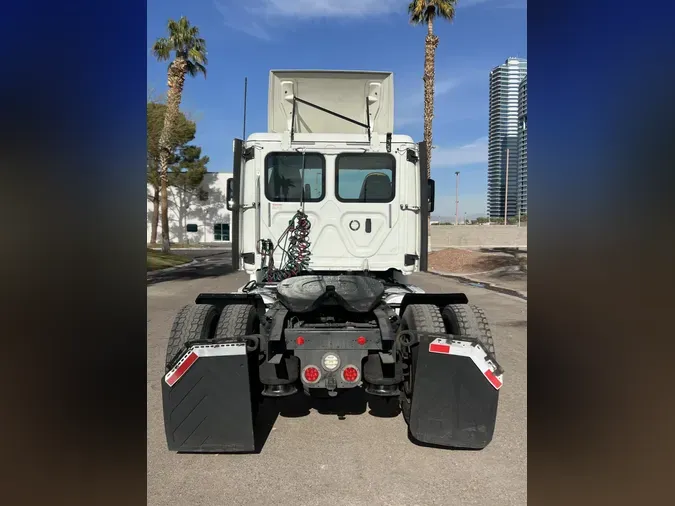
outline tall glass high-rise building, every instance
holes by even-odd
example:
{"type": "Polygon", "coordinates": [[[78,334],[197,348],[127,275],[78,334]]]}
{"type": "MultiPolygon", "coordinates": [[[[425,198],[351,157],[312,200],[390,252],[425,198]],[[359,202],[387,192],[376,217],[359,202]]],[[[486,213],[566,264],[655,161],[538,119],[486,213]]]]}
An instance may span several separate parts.
{"type": "Polygon", "coordinates": [[[519,89],[519,105],[518,109],[519,125],[519,135],[518,144],[519,148],[518,155],[518,205],[521,214],[527,214],[527,76],[525,76],[521,82],[519,89]]]}
{"type": "Polygon", "coordinates": [[[519,185],[518,165],[519,101],[519,87],[527,72],[527,60],[518,58],[508,58],[505,63],[492,69],[490,73],[488,150],[488,177],[487,210],[489,219],[504,218],[505,208],[508,217],[517,216],[519,185]],[[507,149],[508,153],[508,183],[507,180],[507,149]]]}

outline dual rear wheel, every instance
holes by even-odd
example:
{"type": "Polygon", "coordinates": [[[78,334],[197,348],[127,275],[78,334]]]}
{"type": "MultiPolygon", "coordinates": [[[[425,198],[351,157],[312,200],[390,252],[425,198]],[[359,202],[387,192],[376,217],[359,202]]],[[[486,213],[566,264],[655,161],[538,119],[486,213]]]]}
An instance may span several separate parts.
{"type": "Polygon", "coordinates": [[[175,317],[168,341],[165,363],[166,372],[170,370],[185,350],[186,342],[227,338],[236,338],[258,333],[260,325],[258,313],[254,306],[247,304],[239,304],[227,305],[220,312],[216,306],[205,304],[190,304],[183,307],[175,317]]]}
{"type": "MultiPolygon", "coordinates": [[[[166,371],[170,370],[179,358],[188,342],[214,339],[233,338],[259,333],[260,321],[257,311],[253,306],[246,304],[227,305],[220,312],[214,305],[190,304],[180,310],[173,323],[168,343],[165,363],[166,371]]],[[[401,330],[405,330],[473,337],[487,350],[494,355],[495,349],[493,338],[483,310],[474,305],[448,305],[441,310],[436,306],[420,304],[412,304],[407,307],[401,319],[401,330]]],[[[414,384],[415,367],[419,346],[413,346],[405,364],[406,370],[401,401],[401,407],[405,420],[409,421],[414,384]]]]}

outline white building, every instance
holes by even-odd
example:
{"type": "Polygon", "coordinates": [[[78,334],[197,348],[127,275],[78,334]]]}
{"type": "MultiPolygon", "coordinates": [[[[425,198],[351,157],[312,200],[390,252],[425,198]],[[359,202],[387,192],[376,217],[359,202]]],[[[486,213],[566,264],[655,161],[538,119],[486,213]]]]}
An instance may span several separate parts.
{"type": "MultiPolygon", "coordinates": [[[[170,239],[172,243],[231,243],[231,232],[230,228],[231,214],[226,207],[226,196],[227,180],[233,177],[232,173],[210,172],[205,175],[200,188],[195,191],[185,190],[171,186],[168,191],[169,203],[169,219],[170,239]]],[[[147,209],[147,242],[150,243],[153,214],[153,206],[152,197],[155,190],[148,184],[147,191],[148,196],[147,209]]],[[[157,242],[161,242],[161,217],[158,221],[157,242]]]]}

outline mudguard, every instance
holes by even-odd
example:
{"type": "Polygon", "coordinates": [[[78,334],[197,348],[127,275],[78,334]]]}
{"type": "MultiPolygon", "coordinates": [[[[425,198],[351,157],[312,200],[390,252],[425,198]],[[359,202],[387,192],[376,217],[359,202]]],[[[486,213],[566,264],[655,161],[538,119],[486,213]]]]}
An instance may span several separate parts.
{"type": "Polygon", "coordinates": [[[502,371],[493,356],[489,356],[477,341],[450,335],[446,338],[435,338],[431,336],[420,336],[416,364],[414,368],[414,381],[409,426],[412,437],[423,443],[452,448],[483,449],[491,442],[494,432],[500,388],[503,383],[502,371]]]}
{"type": "Polygon", "coordinates": [[[165,430],[169,450],[178,452],[225,453],[255,452],[254,424],[257,393],[252,386],[249,363],[245,341],[217,344],[187,344],[184,354],[162,380],[162,392],[165,430]]]}

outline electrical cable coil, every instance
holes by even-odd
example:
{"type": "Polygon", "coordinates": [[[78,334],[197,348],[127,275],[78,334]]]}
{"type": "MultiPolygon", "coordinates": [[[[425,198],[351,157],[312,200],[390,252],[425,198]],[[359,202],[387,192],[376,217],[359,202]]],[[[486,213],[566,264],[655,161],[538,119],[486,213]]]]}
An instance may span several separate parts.
{"type": "Polygon", "coordinates": [[[268,282],[278,282],[297,275],[308,270],[311,253],[308,238],[311,227],[307,214],[300,210],[291,218],[288,226],[277,242],[276,246],[268,239],[259,241],[258,250],[263,257],[263,269],[265,273],[265,277],[268,282]],[[282,250],[281,267],[275,267],[273,255],[275,250],[280,248],[282,250]],[[284,246],[280,246],[283,240],[284,246]]]}

